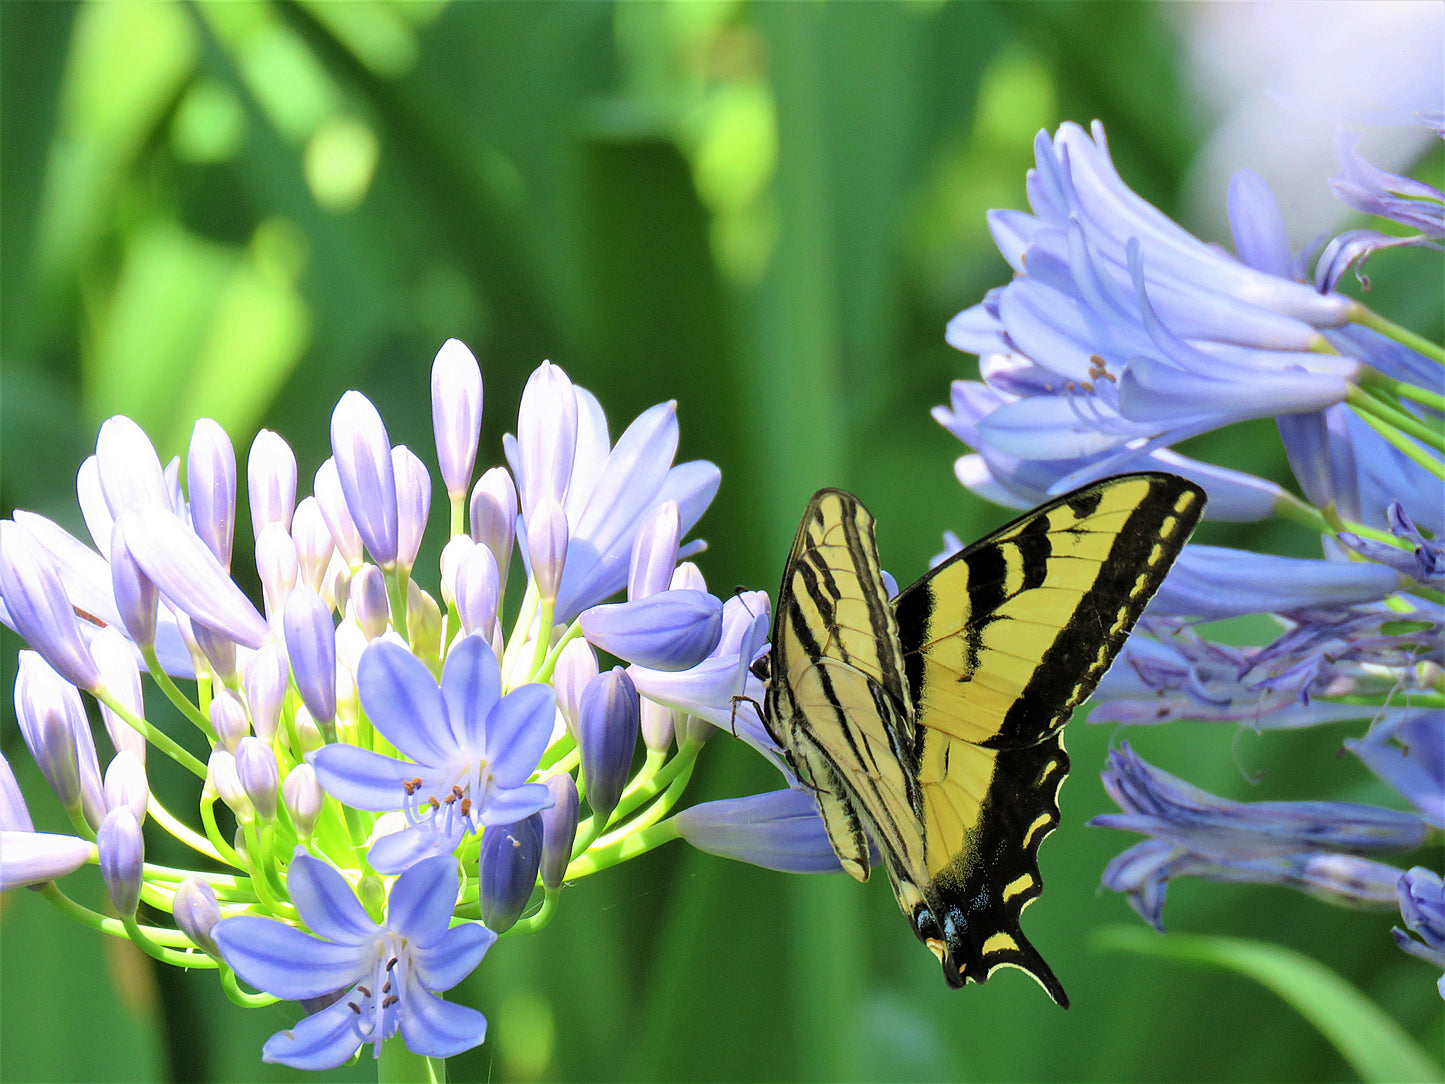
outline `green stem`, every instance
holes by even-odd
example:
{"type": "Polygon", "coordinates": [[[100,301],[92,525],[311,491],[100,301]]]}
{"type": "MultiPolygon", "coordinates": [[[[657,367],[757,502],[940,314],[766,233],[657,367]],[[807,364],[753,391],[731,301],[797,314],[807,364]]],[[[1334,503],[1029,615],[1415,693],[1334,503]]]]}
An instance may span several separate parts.
{"type": "Polygon", "coordinates": [[[465,492],[459,495],[450,498],[449,505],[449,538],[466,533],[465,518],[467,503],[467,495],[465,492]]]}
{"type": "Polygon", "coordinates": [[[1324,534],[1333,533],[1333,529],[1324,512],[1291,494],[1285,493],[1276,500],[1271,510],[1277,518],[1303,526],[1315,533],[1324,534]]]}
{"type": "Polygon", "coordinates": [[[546,927],[551,921],[555,913],[560,890],[546,891],[542,905],[535,914],[519,920],[512,928],[505,932],[502,936],[508,936],[513,933],[534,933],[546,927]]]}
{"type": "Polygon", "coordinates": [[[1392,445],[1438,478],[1445,480],[1445,465],[1438,456],[1432,456],[1424,449],[1401,433],[1399,429],[1380,419],[1368,410],[1356,409],[1357,415],[1392,445]]]}
{"type": "Polygon", "coordinates": [[[568,865],[566,873],[566,880],[574,880],[638,856],[679,836],[675,818],[663,821],[622,839],[605,851],[596,850],[588,852],[568,865]]]}
{"type": "Polygon", "coordinates": [[[1357,303],[1357,315],[1356,322],[1400,343],[1415,351],[1440,363],[1445,365],[1445,348],[1410,330],[1392,322],[1365,306],[1357,303]]]}
{"type": "MultiPolygon", "coordinates": [[[[102,688],[94,693],[95,697],[113,711],[135,730],[141,734],[161,751],[201,779],[205,779],[207,772],[205,765],[167,735],[141,717],[135,714],[106,689],[102,688]]],[[[208,721],[204,729],[210,730],[208,721]]]]}
{"type": "Polygon", "coordinates": [[[215,798],[203,798],[199,805],[199,809],[207,837],[220,855],[223,863],[238,869],[244,869],[245,865],[231,844],[222,836],[215,818],[215,798]]]}
{"type": "Polygon", "coordinates": [[[238,981],[232,969],[226,966],[220,966],[221,985],[228,999],[239,1006],[247,1008],[260,1008],[276,1004],[280,999],[272,995],[261,993],[249,993],[241,989],[238,981]]]}
{"type": "Polygon", "coordinates": [[[153,647],[143,648],[143,656],[146,662],[149,675],[175,707],[211,741],[216,739],[207,715],[199,710],[181,691],[163,668],[153,647]]]}
{"type": "Polygon", "coordinates": [[[152,791],[147,806],[147,810],[152,819],[174,837],[198,853],[224,864],[224,860],[220,853],[208,839],[181,821],[168,811],[152,791]]]}
{"type": "Polygon", "coordinates": [[[132,916],[122,920],[127,934],[132,942],[145,953],[158,961],[175,966],[191,968],[217,968],[217,962],[208,955],[196,952],[190,948],[183,950],[166,947],[150,937],[132,916]]]}
{"type": "Polygon", "coordinates": [[[399,567],[394,566],[383,570],[387,591],[393,627],[403,639],[409,641],[407,630],[407,601],[408,595],[407,586],[409,578],[399,567]]]}
{"type": "Polygon", "coordinates": [[[533,680],[544,682],[550,682],[555,669],[556,662],[562,650],[569,642],[582,634],[580,619],[575,619],[549,649],[544,660],[533,675],[533,680]]]}
{"type": "Polygon", "coordinates": [[[1399,380],[1375,371],[1367,374],[1361,382],[1364,387],[1380,387],[1394,397],[1413,401],[1438,412],[1445,412],[1445,395],[1406,381],[1399,380]]]}
{"type": "Polygon", "coordinates": [[[537,676],[541,670],[545,661],[548,657],[552,627],[556,606],[555,599],[544,599],[540,603],[540,619],[538,625],[538,632],[527,680],[544,680],[537,676]]]}
{"type": "Polygon", "coordinates": [[[1402,410],[1394,403],[1360,388],[1351,388],[1346,401],[1359,413],[1371,413],[1383,422],[1392,425],[1401,432],[1414,438],[1435,451],[1445,453],[1445,435],[1433,427],[1424,423],[1412,415],[1402,410]]]}

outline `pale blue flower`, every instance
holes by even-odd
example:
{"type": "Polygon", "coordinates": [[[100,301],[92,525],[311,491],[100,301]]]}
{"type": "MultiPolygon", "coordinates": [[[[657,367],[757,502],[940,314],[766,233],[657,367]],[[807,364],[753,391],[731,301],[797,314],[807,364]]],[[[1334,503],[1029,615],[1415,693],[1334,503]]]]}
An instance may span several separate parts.
{"type": "Polygon", "coordinates": [[[680,835],[695,848],[718,856],[784,872],[803,873],[841,872],[841,867],[831,845],[814,797],[806,790],[796,786],[748,796],[704,802],[682,811],[674,818],[680,835]]]}
{"type": "Polygon", "coordinates": [[[303,585],[291,591],[285,605],[282,624],[287,652],[296,686],[313,718],[323,726],[329,724],[336,714],[336,655],[335,628],[330,607],[311,587],[303,585]]]}
{"type": "Polygon", "coordinates": [[[144,844],[140,825],[133,811],[128,806],[122,805],[110,810],[102,821],[97,834],[97,847],[101,872],[112,903],[119,914],[125,918],[134,917],[140,900],[144,861],[144,844]]]}
{"type": "Polygon", "coordinates": [[[335,998],[328,1006],[270,1037],[263,1051],[262,1060],[312,1071],[340,1066],[368,1043],[379,1058],[382,1043],[398,1033],[412,1053],[442,1059],[482,1043],[486,1033],[486,1019],[475,1010],[444,1001],[435,995],[454,986],[474,970],[497,936],[475,922],[449,927],[459,888],[457,861],[448,855],[424,859],[401,874],[390,888],[385,922],[374,922],[342,875],[322,861],[299,852],[291,862],[287,881],[294,906],[310,933],[271,919],[244,915],[220,920],[210,931],[225,960],[246,983],[287,1000],[335,998]]]}
{"type": "MultiPolygon", "coordinates": [[[[331,435],[334,469],[347,513],[362,541],[378,565],[388,569],[396,564],[399,540],[397,489],[390,443],[384,423],[373,404],[358,391],[346,391],[332,413],[331,435]]],[[[330,502],[318,475],[317,493],[325,513],[330,502]]],[[[335,536],[339,533],[336,525],[328,515],[335,536]]]]}
{"type": "Polygon", "coordinates": [[[1437,828],[1445,829],[1445,712],[1438,709],[1419,709],[1398,712],[1381,719],[1362,739],[1347,739],[1343,745],[1357,756],[1379,777],[1409,801],[1425,820],[1437,828]]]}
{"type": "Polygon", "coordinates": [[[202,418],[195,423],[188,449],[186,473],[190,515],[193,528],[211,550],[223,567],[229,569],[233,550],[237,486],[237,469],[233,446],[224,429],[212,419],[202,418]]]}
{"type": "Polygon", "coordinates": [[[247,463],[249,505],[254,536],[258,539],[265,528],[275,522],[289,531],[295,507],[298,469],[294,452],[280,435],[270,430],[263,429],[258,432],[251,445],[247,463]]]}
{"type": "Polygon", "coordinates": [[[706,659],[716,648],[722,632],[723,602],[707,592],[687,589],[669,589],[621,603],[591,607],[581,615],[581,627],[588,641],[600,649],[628,662],[656,670],[686,671],[706,659]]]}
{"type": "Polygon", "coordinates": [[[483,403],[483,384],[481,371],[473,354],[462,342],[453,338],[446,341],[436,354],[431,371],[431,394],[434,435],[443,482],[451,499],[458,500],[465,496],[470,485],[480,433],[483,403]]]}
{"type": "Polygon", "coordinates": [[[371,724],[409,760],[401,760],[347,744],[328,744],[309,758],[324,789],[345,804],[372,811],[403,811],[409,827],[377,840],[370,853],[371,864],[384,872],[397,872],[430,853],[452,853],[464,837],[488,825],[517,822],[546,806],[551,797],[543,784],[529,782],[550,739],[555,712],[554,690],[542,684],[525,684],[502,696],[498,660],[485,640],[474,633],[456,641],[447,657],[439,686],[424,664],[400,644],[386,640],[373,641],[362,655],[356,679],[361,701],[371,724]]]}

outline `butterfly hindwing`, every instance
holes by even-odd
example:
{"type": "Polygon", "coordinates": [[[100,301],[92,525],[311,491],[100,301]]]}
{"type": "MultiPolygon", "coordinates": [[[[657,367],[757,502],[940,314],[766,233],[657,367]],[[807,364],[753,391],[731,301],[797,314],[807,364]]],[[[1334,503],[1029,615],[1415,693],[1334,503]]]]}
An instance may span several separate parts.
{"type": "Polygon", "coordinates": [[[770,731],[806,784],[814,787],[834,847],[848,872],[867,877],[867,836],[876,841],[900,905],[916,933],[940,960],[950,986],[982,981],[998,967],[1017,966],[1035,978],[1058,1004],[1068,1004],[1061,984],[1020,930],[1020,912],[1043,890],[1037,862],[1039,843],[1059,824],[1058,790],[1068,771],[1061,726],[1101,679],[1199,518],[1205,495],[1190,482],[1165,474],[1135,474],[1100,480],[1035,509],[952,557],[888,603],[869,514],[851,494],[820,490],[805,513],[783,580],[775,618],[766,714],[770,731]]]}

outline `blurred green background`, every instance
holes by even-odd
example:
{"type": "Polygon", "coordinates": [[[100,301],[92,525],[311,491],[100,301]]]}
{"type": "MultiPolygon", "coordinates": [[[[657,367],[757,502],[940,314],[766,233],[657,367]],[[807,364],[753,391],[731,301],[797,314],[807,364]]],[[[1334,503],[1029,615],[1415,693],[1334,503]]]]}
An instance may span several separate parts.
{"type": "MultiPolygon", "coordinates": [[[[986,236],[986,208],[1020,206],[1036,129],[1103,117],[1123,176],[1170,213],[1209,120],[1179,86],[1178,44],[1161,8],[1148,4],[303,3],[0,3],[0,336],[3,340],[3,509],[34,508],[81,532],[73,480],[103,418],[126,412],[148,429],[164,459],[182,453],[196,416],[220,419],[243,458],[258,427],[277,429],[298,452],[303,490],[328,449],[328,414],[343,390],[358,387],[381,407],[392,437],[432,461],[427,371],[445,337],[463,338],[482,361],[487,392],[481,464],[496,464],[526,374],[548,357],[600,397],[616,431],[645,406],[677,398],[686,457],[718,462],[724,487],[698,531],[711,543],[700,564],[719,595],[739,585],[773,588],[802,503],[821,484],[854,489],[878,515],[884,562],[905,582],[923,570],[945,527],[969,538],[1008,517],[965,494],[951,476],[959,446],[927,414],[976,363],[943,344],[944,322],[1009,274],[986,236]]],[[[1097,776],[1113,732],[1074,723],[1063,826],[1042,852],[1047,891],[1025,924],[1075,1002],[1062,1013],[1020,972],[952,992],[898,914],[885,880],[780,876],[672,846],[568,889],[556,921],[540,935],[504,939],[457,997],[489,1015],[492,1038],[449,1066],[456,1080],[1287,1080],[1347,1078],[1347,1064],[1279,1000],[1237,976],[1094,950],[1092,929],[1138,922],[1121,898],[1097,889],[1103,865],[1133,839],[1084,825],[1110,807],[1097,776]]],[[[6,897],[0,927],[0,1077],[7,1081],[282,1080],[300,1075],[257,1060],[264,1037],[295,1019],[293,1006],[246,1012],[224,1001],[212,974],[181,974],[67,922],[35,895],[6,897]]],[[[1394,948],[1389,916],[1344,913],[1284,889],[1174,884],[1166,916],[1173,929],[1254,936],[1305,951],[1346,976],[1435,1050],[1442,1030],[1433,974],[1394,948]]],[[[1128,735],[1147,758],[1233,797],[1390,799],[1353,761],[1338,760],[1340,729],[1261,737],[1224,728],[1178,726],[1128,735]]],[[[695,796],[718,797],[774,786],[772,772],[737,742],[709,748],[695,796]]],[[[1197,442],[1196,453],[1285,479],[1271,427],[1264,424],[1197,442]]],[[[54,822],[8,711],[17,639],[5,634],[5,748],[42,823],[54,822]]],[[[1283,532],[1206,528],[1205,539],[1309,553],[1312,540],[1283,532]]],[[[328,1078],[375,1080],[368,1057],[328,1078]]],[[[1384,256],[1371,269],[1386,299],[1392,275],[1384,256]]]]}

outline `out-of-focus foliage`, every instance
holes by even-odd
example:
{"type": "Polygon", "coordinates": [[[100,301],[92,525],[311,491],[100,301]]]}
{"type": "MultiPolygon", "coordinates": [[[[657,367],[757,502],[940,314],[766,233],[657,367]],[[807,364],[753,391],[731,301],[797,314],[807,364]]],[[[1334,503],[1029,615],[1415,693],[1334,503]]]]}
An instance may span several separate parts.
{"type": "MultiPolygon", "coordinates": [[[[277,429],[295,446],[305,480],[327,453],[327,418],[341,391],[358,387],[382,407],[392,438],[431,458],[427,367],[445,337],[462,337],[481,359],[487,383],[482,455],[495,464],[525,374],[550,356],[620,419],[666,397],[679,400],[685,457],[710,457],[724,469],[723,491],[700,529],[713,548],[701,560],[714,590],[775,584],[798,510],[819,485],[850,487],[879,515],[883,558],[902,581],[920,573],[946,527],[968,537],[1007,517],[967,499],[950,472],[959,447],[926,413],[973,364],[943,344],[943,323],[1008,274],[983,224],[987,207],[1021,206],[1033,132],[1066,119],[1104,118],[1121,172],[1169,212],[1201,130],[1175,84],[1175,43],[1157,8],[1140,4],[444,3],[12,3],[0,4],[0,340],[3,344],[3,510],[27,506],[78,529],[73,477],[104,417],[126,412],[148,429],[164,458],[181,453],[197,415],[221,420],[242,456],[259,427],[277,429]]],[[[885,883],[784,876],[672,847],[566,891],[557,920],[539,936],[506,938],[456,996],[488,1013],[491,1039],[450,1066],[454,1079],[1320,1079],[1348,1074],[1345,1063],[1309,1025],[1240,977],[1090,949],[1088,930],[1132,918],[1121,898],[1098,892],[1098,875],[1120,842],[1083,824],[1108,806],[1097,776],[1111,734],[1074,723],[1063,826],[1043,851],[1047,892],[1025,921],[1075,1002],[1064,1014],[1018,973],[952,992],[900,920],[885,883]]],[[[294,1008],[244,1012],[223,1000],[213,976],[158,970],[128,946],[88,934],[21,891],[0,921],[0,1078],[11,1080],[291,1079],[258,1061],[261,1042],[294,1008]]],[[[1397,950],[1379,916],[1345,914],[1286,891],[1183,883],[1172,891],[1168,919],[1177,929],[1264,938],[1319,957],[1421,1036],[1440,1032],[1411,989],[1433,980],[1397,950]]],[[[1339,740],[1325,731],[1282,744],[1181,725],[1137,737],[1139,747],[1195,761],[1194,783],[1225,789],[1284,763],[1303,797],[1322,790],[1339,740]]],[[[697,782],[699,798],[771,786],[770,770],[739,745],[720,738],[697,782]]],[[[1229,463],[1282,478],[1268,438],[1230,448],[1229,463]]],[[[7,708],[3,741],[28,793],[39,793],[7,708]]],[[[375,1079],[367,1058],[329,1077],[375,1079]]],[[[15,637],[5,636],[5,689],[13,679],[15,637]]]]}

